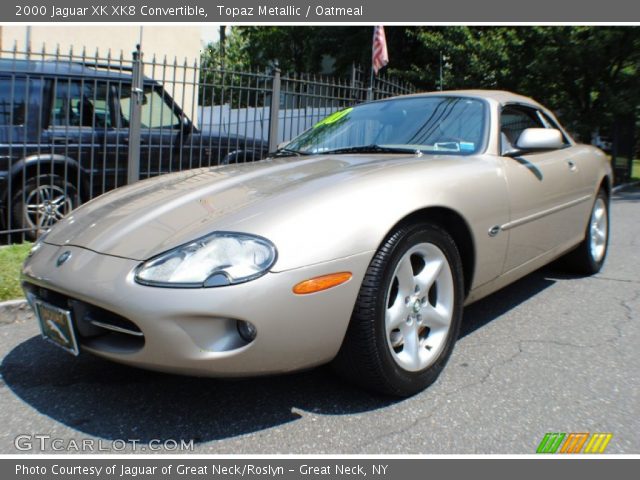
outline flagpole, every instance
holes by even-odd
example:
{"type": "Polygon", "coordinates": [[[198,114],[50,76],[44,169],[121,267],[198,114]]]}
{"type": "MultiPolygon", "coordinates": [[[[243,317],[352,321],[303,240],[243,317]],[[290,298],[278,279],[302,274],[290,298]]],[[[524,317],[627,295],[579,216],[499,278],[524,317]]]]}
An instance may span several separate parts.
{"type": "Polygon", "coordinates": [[[371,67],[370,70],[370,80],[368,92],[368,99],[366,99],[370,101],[373,100],[373,93],[374,71],[374,47],[376,31],[376,26],[374,26],[373,29],[373,37],[374,41],[372,41],[371,67]]]}
{"type": "Polygon", "coordinates": [[[374,73],[374,69],[372,64],[370,76],[370,81],[368,95],[369,96],[368,100],[373,100],[373,91],[374,73]]]}

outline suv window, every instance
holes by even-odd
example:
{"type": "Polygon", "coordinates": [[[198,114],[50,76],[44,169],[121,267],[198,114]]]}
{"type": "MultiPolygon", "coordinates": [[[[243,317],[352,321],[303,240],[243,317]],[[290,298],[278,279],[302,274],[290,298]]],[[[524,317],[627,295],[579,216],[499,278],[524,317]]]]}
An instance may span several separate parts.
{"type": "MultiPolygon", "coordinates": [[[[171,106],[165,100],[159,91],[149,86],[145,86],[141,110],[141,126],[144,128],[159,128],[176,129],[180,128],[180,119],[171,106]]],[[[122,85],[119,98],[121,115],[124,121],[124,126],[128,126],[129,121],[131,94],[131,90],[129,86],[122,85]]]]}
{"type": "Polygon", "coordinates": [[[29,79],[28,83],[29,87],[27,90],[27,78],[6,78],[0,78],[0,125],[16,125],[14,126],[24,125],[27,120],[28,110],[28,104],[35,105],[39,104],[40,92],[40,81],[35,79],[29,79]]]}
{"type": "Polygon", "coordinates": [[[109,106],[109,86],[105,83],[97,83],[89,82],[57,80],[54,84],[55,93],[51,117],[51,124],[55,126],[88,127],[98,128],[111,127],[111,114],[109,106]]]}

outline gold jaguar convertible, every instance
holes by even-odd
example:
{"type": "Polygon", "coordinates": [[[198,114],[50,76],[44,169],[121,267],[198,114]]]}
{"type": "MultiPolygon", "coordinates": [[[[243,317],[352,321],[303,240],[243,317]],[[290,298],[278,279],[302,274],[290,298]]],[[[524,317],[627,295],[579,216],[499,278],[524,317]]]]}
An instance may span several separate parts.
{"type": "Polygon", "coordinates": [[[371,102],[336,112],[261,161],[179,172],[140,182],[105,194],[72,212],[37,241],[23,268],[23,287],[45,337],[74,354],[84,351],[115,361],[150,369],[201,376],[244,376],[289,372],[331,362],[338,372],[363,387],[393,395],[408,396],[430,385],[444,368],[458,336],[464,307],[563,255],[573,270],[588,275],[600,270],[607,254],[612,173],[608,158],[595,147],[577,144],[548,110],[529,98],[501,91],[455,91],[413,95],[371,102]]]}

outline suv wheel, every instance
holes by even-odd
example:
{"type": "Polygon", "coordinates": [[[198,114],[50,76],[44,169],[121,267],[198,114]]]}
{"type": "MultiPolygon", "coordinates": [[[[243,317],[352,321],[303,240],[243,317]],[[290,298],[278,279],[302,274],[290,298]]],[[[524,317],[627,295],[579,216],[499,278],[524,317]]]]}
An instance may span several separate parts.
{"type": "Polygon", "coordinates": [[[13,223],[15,229],[27,229],[24,236],[28,240],[35,240],[37,236],[49,228],[77,206],[79,202],[77,187],[71,182],[65,182],[63,178],[56,174],[43,174],[29,179],[24,185],[24,187],[20,186],[13,198],[13,223]]]}

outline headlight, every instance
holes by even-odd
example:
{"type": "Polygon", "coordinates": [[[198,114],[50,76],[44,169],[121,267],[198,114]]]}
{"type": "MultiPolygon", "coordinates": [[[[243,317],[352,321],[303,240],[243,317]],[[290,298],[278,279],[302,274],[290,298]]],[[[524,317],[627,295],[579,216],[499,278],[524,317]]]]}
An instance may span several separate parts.
{"type": "Polygon", "coordinates": [[[136,282],[146,285],[191,288],[223,286],[245,282],[263,276],[276,261],[276,250],[272,243],[263,238],[247,234],[223,232],[217,232],[164,253],[147,261],[138,268],[135,277],[136,282]]]}

